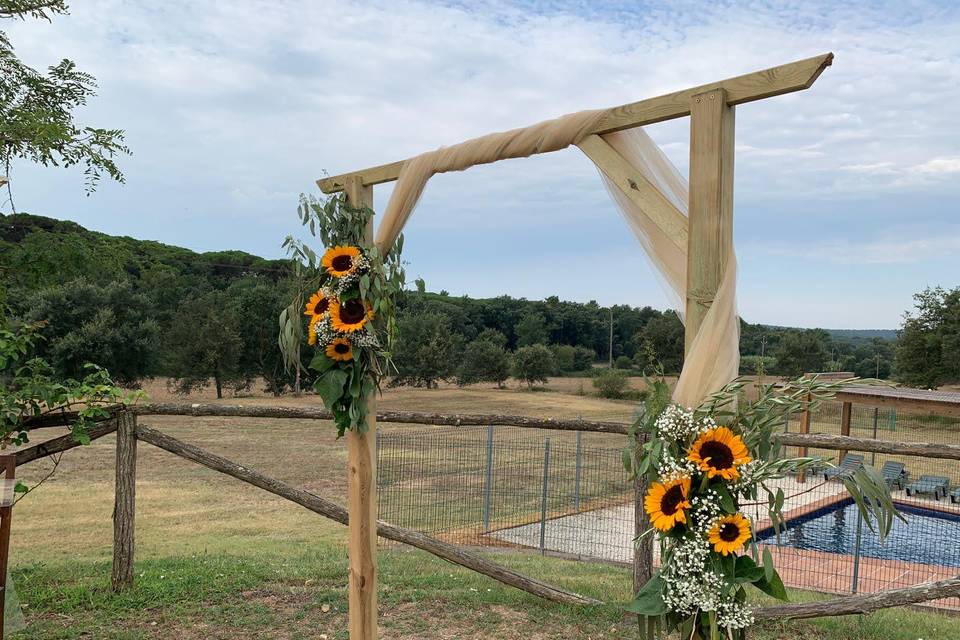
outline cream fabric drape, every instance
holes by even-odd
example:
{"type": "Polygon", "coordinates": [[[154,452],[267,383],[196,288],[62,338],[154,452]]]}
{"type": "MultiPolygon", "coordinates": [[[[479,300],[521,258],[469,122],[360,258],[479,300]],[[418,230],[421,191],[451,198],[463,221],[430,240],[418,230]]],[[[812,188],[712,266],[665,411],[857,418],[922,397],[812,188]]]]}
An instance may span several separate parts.
{"type": "MultiPolygon", "coordinates": [[[[376,233],[376,244],[384,253],[391,247],[412,213],[429,178],[437,173],[463,170],[471,166],[561,149],[582,141],[605,111],[580,112],[521,129],[492,134],[416,156],[405,163],[376,233]]],[[[736,268],[735,258],[731,255],[725,269],[723,280],[699,331],[688,351],[673,397],[676,402],[691,407],[736,377],[739,365],[739,324],[735,302],[736,268]]],[[[662,279],[678,313],[683,319],[686,296],[686,253],[675,245],[633,200],[627,197],[601,171],[606,187],[662,279]]],[[[633,168],[645,177],[686,217],[688,209],[688,186],[685,179],[640,127],[630,130],[604,135],[604,140],[620,154],[633,168]]]]}

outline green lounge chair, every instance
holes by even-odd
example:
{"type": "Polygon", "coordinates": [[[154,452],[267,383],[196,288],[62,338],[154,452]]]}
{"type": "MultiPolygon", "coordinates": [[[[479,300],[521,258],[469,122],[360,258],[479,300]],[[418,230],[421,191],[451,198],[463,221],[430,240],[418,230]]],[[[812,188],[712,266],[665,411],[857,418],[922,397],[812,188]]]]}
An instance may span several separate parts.
{"type": "Polygon", "coordinates": [[[881,468],[881,474],[890,489],[897,488],[903,490],[909,480],[909,475],[905,468],[905,464],[895,461],[886,461],[881,468]]]}
{"type": "Polygon", "coordinates": [[[839,467],[832,467],[828,468],[823,471],[824,479],[826,481],[836,478],[849,476],[862,467],[864,460],[864,456],[860,454],[847,453],[839,467]]]}
{"type": "Polygon", "coordinates": [[[950,481],[947,477],[934,475],[921,475],[918,480],[908,484],[905,490],[908,497],[914,494],[933,494],[937,501],[942,496],[946,498],[950,481]]]}

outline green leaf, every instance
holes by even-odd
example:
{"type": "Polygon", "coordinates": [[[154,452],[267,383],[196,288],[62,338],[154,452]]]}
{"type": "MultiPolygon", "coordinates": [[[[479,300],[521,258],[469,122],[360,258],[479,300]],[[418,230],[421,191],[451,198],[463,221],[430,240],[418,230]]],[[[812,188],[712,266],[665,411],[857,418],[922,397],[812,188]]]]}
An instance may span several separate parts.
{"type": "Polygon", "coordinates": [[[763,554],[763,567],[766,581],[769,582],[773,580],[775,571],[774,562],[769,547],[764,547],[763,554]]]}
{"type": "Polygon", "coordinates": [[[724,512],[729,514],[733,514],[737,512],[735,502],[733,497],[727,488],[722,484],[717,484],[711,488],[718,494],[720,505],[724,512]]]}
{"type": "Polygon", "coordinates": [[[325,372],[337,364],[336,362],[321,352],[316,354],[307,367],[321,373],[325,372]]]}
{"type": "Polygon", "coordinates": [[[667,607],[663,600],[663,592],[665,584],[658,572],[641,588],[632,602],[625,607],[627,611],[647,616],[658,616],[667,613],[667,607]]]}
{"type": "Polygon", "coordinates": [[[735,572],[735,581],[739,583],[754,583],[761,579],[765,579],[765,572],[763,568],[757,566],[753,559],[748,556],[740,556],[736,559],[735,572]]]}
{"type": "Polygon", "coordinates": [[[348,380],[348,376],[347,372],[339,369],[330,369],[315,383],[315,389],[322,399],[326,407],[332,411],[337,403],[344,394],[344,386],[348,380]]]}
{"type": "Polygon", "coordinates": [[[758,581],[751,583],[759,590],[773,597],[783,601],[788,601],[788,596],[786,590],[780,577],[774,569],[773,574],[773,578],[769,580],[765,577],[758,581]]]}

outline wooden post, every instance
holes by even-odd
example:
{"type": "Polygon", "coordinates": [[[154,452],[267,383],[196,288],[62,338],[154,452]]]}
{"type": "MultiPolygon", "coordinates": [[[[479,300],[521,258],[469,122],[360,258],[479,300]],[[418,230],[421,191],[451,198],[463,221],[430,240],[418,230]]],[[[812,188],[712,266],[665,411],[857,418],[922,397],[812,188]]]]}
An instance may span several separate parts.
{"type": "MultiPolygon", "coordinates": [[[[840,430],[842,436],[850,436],[852,407],[852,402],[845,402],[842,403],[841,422],[841,426],[840,430]]],[[[842,462],[847,453],[847,450],[840,450],[838,456],[838,464],[842,462]]]]}
{"type": "Polygon", "coordinates": [[[128,411],[123,411],[117,414],[116,457],[116,475],[115,504],[113,513],[114,533],[112,577],[112,588],[114,592],[119,592],[132,586],[134,575],[135,505],[137,448],[136,425],[136,415],[128,411]]]}
{"type": "Polygon", "coordinates": [[[687,354],[719,287],[733,244],[733,178],[734,156],[734,108],[726,103],[726,92],[721,88],[692,96],[691,108],[689,222],[685,327],[685,352],[687,354]]]}
{"type": "Polygon", "coordinates": [[[648,532],[652,526],[644,506],[644,499],[648,486],[646,474],[637,476],[635,483],[635,538],[647,534],[636,543],[634,555],[634,593],[638,592],[651,578],[653,574],[653,548],[654,536],[648,532]]]}
{"type": "MultiPolygon", "coordinates": [[[[376,413],[375,398],[371,396],[366,407],[367,429],[362,433],[352,430],[347,431],[348,463],[349,559],[349,640],[375,640],[377,636],[377,496],[376,473],[376,413]]],[[[345,190],[349,204],[355,207],[373,207],[372,187],[364,185],[359,177],[348,179],[345,190]]],[[[372,219],[367,231],[367,241],[372,242],[372,219]]]]}
{"type": "MultiPolygon", "coordinates": [[[[0,640],[4,638],[5,614],[7,581],[7,574],[9,551],[9,543],[11,531],[12,506],[13,496],[9,495],[10,503],[0,506],[0,640]]],[[[16,454],[5,454],[0,457],[0,464],[4,471],[4,477],[7,482],[14,482],[16,467],[16,454]]],[[[5,502],[8,497],[5,490],[3,497],[5,502]]]]}
{"type": "MultiPolygon", "coordinates": [[[[810,410],[810,404],[812,400],[812,395],[808,393],[805,400],[800,416],[799,425],[799,432],[802,434],[810,434],[810,421],[811,417],[810,410]]],[[[802,470],[797,475],[797,483],[805,483],[806,477],[806,472],[802,470]]],[[[798,449],[798,457],[806,457],[808,454],[808,448],[804,446],[798,449]]]]}

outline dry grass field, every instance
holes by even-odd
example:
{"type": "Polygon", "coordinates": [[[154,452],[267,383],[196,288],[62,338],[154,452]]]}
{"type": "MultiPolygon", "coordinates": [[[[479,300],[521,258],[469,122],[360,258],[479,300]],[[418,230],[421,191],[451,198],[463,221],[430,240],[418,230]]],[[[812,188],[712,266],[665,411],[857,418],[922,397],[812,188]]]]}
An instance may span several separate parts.
{"type": "MultiPolygon", "coordinates": [[[[108,591],[112,530],[114,437],[110,436],[66,453],[55,474],[16,507],[13,523],[12,568],[31,628],[15,637],[43,639],[88,638],[122,640],[150,638],[310,638],[345,639],[346,528],[258,490],[142,443],[139,448],[137,496],[137,587],[126,595],[112,596],[108,591]]],[[[549,604],[418,552],[390,547],[381,556],[382,637],[389,639],[510,638],[629,638],[635,633],[616,605],[629,599],[627,572],[614,567],[505,552],[498,555],[505,564],[614,604],[584,610],[549,604]]],[[[290,483],[343,503],[345,489],[345,448],[329,423],[305,420],[163,417],[142,417],[141,422],[290,483]]],[[[388,389],[378,403],[383,409],[459,413],[493,413],[625,421],[632,417],[635,403],[592,398],[590,380],[555,378],[542,390],[474,388],[388,389]]],[[[895,640],[922,637],[960,637],[960,623],[930,614],[893,611],[866,619],[763,627],[756,638],[873,638],[895,640]]],[[[318,399],[311,396],[276,398],[255,393],[219,402],[316,406],[318,399]]],[[[161,381],[145,388],[152,401],[216,402],[210,392],[183,398],[170,395],[161,381]]],[[[52,468],[47,459],[20,469],[24,482],[35,482],[52,468]]],[[[590,443],[620,447],[622,436],[590,434],[590,443]]],[[[422,428],[415,425],[382,425],[383,430],[422,428]]]]}

